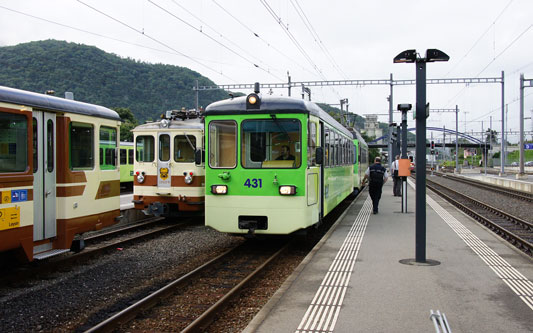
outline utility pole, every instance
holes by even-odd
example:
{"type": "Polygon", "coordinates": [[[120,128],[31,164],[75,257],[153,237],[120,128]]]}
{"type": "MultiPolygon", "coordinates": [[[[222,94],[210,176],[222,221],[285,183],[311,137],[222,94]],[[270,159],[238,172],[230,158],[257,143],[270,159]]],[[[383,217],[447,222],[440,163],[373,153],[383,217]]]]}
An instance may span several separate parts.
{"type": "Polygon", "coordinates": [[[195,88],[196,92],[195,96],[196,98],[195,97],[196,107],[195,105],[196,109],[196,112],[198,112],[199,108],[199,81],[200,80],[196,79],[196,86],[195,88]]]}
{"type": "Polygon", "coordinates": [[[459,168],[458,157],[459,153],[458,146],[458,112],[459,110],[457,104],[456,107],[456,143],[456,147],[455,160],[456,164],[455,171],[457,173],[459,173],[459,168]]]}
{"type": "Polygon", "coordinates": [[[524,171],[524,159],[525,155],[524,150],[524,89],[527,87],[533,87],[533,79],[524,79],[524,74],[520,74],[520,116],[519,120],[520,124],[520,137],[519,141],[520,149],[520,155],[519,172],[516,176],[517,179],[527,179],[527,176],[524,171]],[[526,87],[526,83],[528,84],[526,87]]]}
{"type": "Polygon", "coordinates": [[[504,99],[504,71],[502,71],[501,74],[501,88],[502,92],[501,105],[501,111],[502,127],[501,125],[502,137],[501,147],[500,162],[501,166],[500,167],[500,176],[504,176],[505,174],[505,168],[504,166],[505,162],[505,158],[504,154],[505,150],[505,124],[507,123],[504,119],[504,104],[505,106],[504,99]]]}
{"type": "Polygon", "coordinates": [[[290,98],[291,94],[291,77],[289,73],[289,71],[287,71],[288,81],[288,95],[290,98]]]}
{"type": "MultiPolygon", "coordinates": [[[[389,105],[389,129],[388,127],[389,135],[389,139],[392,138],[392,132],[393,130],[391,125],[393,122],[393,75],[394,74],[390,73],[390,93],[388,97],[389,105]]],[[[388,153],[389,159],[388,157],[389,170],[391,170],[393,159],[393,153],[392,151],[393,149],[391,140],[389,140],[388,147],[388,153]]]]}

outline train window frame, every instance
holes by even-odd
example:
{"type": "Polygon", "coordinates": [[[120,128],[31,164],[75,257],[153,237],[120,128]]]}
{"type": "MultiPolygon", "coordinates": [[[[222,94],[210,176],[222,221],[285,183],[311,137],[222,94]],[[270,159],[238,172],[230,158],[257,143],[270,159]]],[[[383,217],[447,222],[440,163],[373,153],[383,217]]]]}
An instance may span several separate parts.
{"type": "Polygon", "coordinates": [[[307,166],[312,167],[316,166],[316,158],[317,136],[317,125],[314,121],[308,120],[307,141],[308,141],[307,150],[307,166]]]}
{"type": "Polygon", "coordinates": [[[154,162],[155,158],[155,137],[152,135],[140,135],[135,137],[135,161],[139,163],[150,163],[154,162]],[[142,156],[145,157],[147,156],[152,158],[149,160],[140,160],[139,157],[140,154],[138,148],[138,142],[140,138],[147,138],[151,139],[151,149],[149,150],[145,149],[144,147],[142,156]]]}
{"type": "Polygon", "coordinates": [[[208,139],[208,164],[210,168],[215,169],[234,169],[237,167],[238,155],[238,123],[234,120],[230,120],[224,119],[222,120],[214,120],[210,121],[208,127],[207,131],[208,139]],[[233,126],[234,132],[234,154],[233,159],[234,157],[234,162],[232,166],[215,166],[213,162],[217,162],[217,160],[214,160],[216,156],[212,154],[213,145],[212,144],[212,137],[215,135],[211,135],[212,126],[215,126],[219,124],[225,125],[224,124],[233,126]]]}
{"type": "Polygon", "coordinates": [[[33,173],[35,173],[39,170],[38,155],[38,146],[39,142],[38,137],[38,129],[37,118],[33,117],[32,118],[32,131],[33,135],[32,142],[33,154],[32,152],[33,158],[33,173]]]}
{"type": "Polygon", "coordinates": [[[325,167],[330,167],[330,154],[331,156],[330,144],[329,140],[331,135],[331,132],[329,126],[325,125],[324,126],[324,134],[325,158],[324,157],[325,163],[325,167]]]}
{"type": "Polygon", "coordinates": [[[93,170],[95,166],[94,159],[95,161],[95,155],[94,151],[95,147],[94,126],[93,124],[73,121],[69,125],[69,166],[71,170],[93,170]],[[79,141],[80,135],[74,136],[72,131],[76,129],[81,130],[85,129],[89,131],[88,140],[79,143],[79,147],[74,150],[74,143],[73,136],[79,141]],[[74,153],[78,151],[88,153],[88,155],[83,158],[90,163],[81,164],[81,159],[78,161],[73,159],[74,153]]]}
{"type": "MultiPolygon", "coordinates": [[[[296,118],[278,118],[274,119],[270,118],[260,118],[258,119],[245,119],[240,124],[241,147],[240,151],[241,157],[241,167],[245,169],[298,169],[302,166],[303,152],[301,147],[302,137],[302,123],[300,119],[296,118]],[[264,167],[264,162],[278,161],[279,156],[273,159],[258,161],[251,161],[256,163],[260,163],[260,166],[251,166],[245,165],[245,159],[242,154],[245,154],[245,149],[242,147],[247,144],[244,128],[245,123],[258,122],[288,122],[288,121],[297,123],[298,127],[298,140],[293,142],[294,148],[292,153],[294,157],[294,161],[293,166],[289,167],[272,165],[269,167],[264,167]],[[297,151],[298,145],[300,148],[298,152],[297,151]]],[[[272,145],[269,150],[267,145],[265,153],[272,155],[272,145]]],[[[267,132],[271,135],[276,132],[267,132]]],[[[254,133],[253,131],[248,133],[254,133]]],[[[284,145],[283,143],[280,148],[284,145]]]]}
{"type": "Polygon", "coordinates": [[[116,170],[117,168],[116,149],[118,148],[117,133],[117,128],[108,126],[99,126],[99,153],[100,161],[99,165],[101,170],[116,170]]]}
{"type": "Polygon", "coordinates": [[[129,148],[128,150],[127,148],[127,153],[128,157],[127,161],[127,165],[133,165],[134,163],[134,155],[135,149],[129,148]]]}
{"type": "Polygon", "coordinates": [[[171,144],[170,135],[166,133],[162,133],[158,135],[158,160],[161,162],[169,162],[171,158],[171,144]],[[161,140],[166,140],[164,139],[168,139],[168,140],[167,144],[161,140]],[[168,147],[165,145],[168,144],[168,147]]]}
{"type": "Polygon", "coordinates": [[[120,148],[120,165],[127,165],[128,149],[122,148],[120,148]]]}
{"type": "Polygon", "coordinates": [[[195,161],[195,151],[197,146],[196,143],[197,139],[196,136],[192,135],[179,134],[174,136],[173,142],[174,146],[173,153],[174,158],[173,158],[176,163],[194,163],[195,161]],[[178,160],[178,155],[177,157],[178,150],[178,146],[180,143],[184,143],[187,148],[191,148],[189,142],[187,138],[191,141],[190,142],[193,146],[192,150],[189,152],[192,153],[192,154],[190,158],[185,160],[178,160]],[[182,140],[184,141],[177,141],[178,139],[182,140]]]}
{"type": "Polygon", "coordinates": [[[6,118],[6,124],[9,124],[9,129],[13,128],[15,133],[7,133],[3,128],[0,138],[0,164],[3,168],[0,168],[0,174],[9,173],[16,173],[27,172],[28,170],[30,160],[28,158],[29,121],[27,115],[0,112],[0,126],[2,123],[1,118],[6,118]],[[2,170],[8,164],[4,160],[13,161],[15,167],[11,169],[2,170]],[[11,140],[10,135],[15,136],[14,140],[4,142],[4,140],[11,140]],[[15,155],[14,160],[9,158],[9,155],[15,155]],[[21,123],[23,127],[11,127],[11,125],[20,126],[21,123]],[[16,124],[12,122],[16,120],[16,124]],[[22,167],[16,167],[20,165],[22,167]]]}

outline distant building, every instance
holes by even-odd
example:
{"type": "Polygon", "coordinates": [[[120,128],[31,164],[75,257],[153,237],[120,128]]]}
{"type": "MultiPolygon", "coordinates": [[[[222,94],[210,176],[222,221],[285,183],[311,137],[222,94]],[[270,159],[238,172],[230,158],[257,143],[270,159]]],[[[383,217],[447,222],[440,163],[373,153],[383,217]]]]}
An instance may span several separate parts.
{"type": "Polygon", "coordinates": [[[379,129],[378,116],[376,115],[366,115],[365,118],[365,125],[364,130],[367,136],[370,137],[380,138],[383,134],[383,131],[380,127],[379,129]]]}

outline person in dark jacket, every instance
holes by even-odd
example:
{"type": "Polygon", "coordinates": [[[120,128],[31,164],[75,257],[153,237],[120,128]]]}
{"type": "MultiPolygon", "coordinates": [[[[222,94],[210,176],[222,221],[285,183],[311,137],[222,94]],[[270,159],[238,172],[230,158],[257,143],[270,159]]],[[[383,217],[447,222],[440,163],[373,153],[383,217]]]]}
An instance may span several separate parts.
{"type": "Polygon", "coordinates": [[[383,184],[387,181],[388,177],[388,173],[386,169],[381,165],[381,161],[380,157],[376,157],[373,164],[366,170],[364,179],[363,181],[369,180],[369,192],[372,200],[373,206],[373,213],[376,214],[378,213],[378,209],[379,201],[381,197],[382,189],[383,184]]]}

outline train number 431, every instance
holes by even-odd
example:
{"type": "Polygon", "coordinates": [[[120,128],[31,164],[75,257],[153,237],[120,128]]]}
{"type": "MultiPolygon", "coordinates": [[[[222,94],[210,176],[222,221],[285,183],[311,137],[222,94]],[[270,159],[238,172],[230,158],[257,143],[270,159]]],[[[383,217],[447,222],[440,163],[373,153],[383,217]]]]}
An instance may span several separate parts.
{"type": "Polygon", "coordinates": [[[247,179],[244,184],[244,186],[246,186],[249,188],[262,188],[262,179],[258,179],[252,178],[254,179],[247,179]]]}

